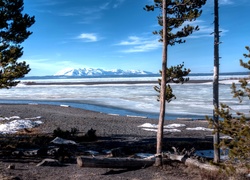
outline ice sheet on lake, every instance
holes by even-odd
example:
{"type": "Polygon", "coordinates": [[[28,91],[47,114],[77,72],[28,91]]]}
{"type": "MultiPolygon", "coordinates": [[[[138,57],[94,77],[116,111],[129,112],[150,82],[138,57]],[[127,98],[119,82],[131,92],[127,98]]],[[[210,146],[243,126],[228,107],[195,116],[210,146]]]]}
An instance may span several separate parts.
{"type": "MultiPolygon", "coordinates": [[[[157,98],[158,93],[152,89],[153,85],[151,83],[141,84],[141,81],[153,81],[157,82],[159,76],[139,77],[129,77],[124,77],[40,77],[29,77],[22,79],[22,81],[19,85],[14,88],[1,90],[1,103],[29,103],[34,104],[41,103],[57,105],[60,103],[65,103],[73,107],[96,111],[111,114],[118,114],[124,116],[128,115],[137,116],[145,116],[149,118],[157,119],[160,110],[157,98]],[[25,85],[21,83],[28,83],[26,82],[45,83],[63,83],[64,85],[25,85]],[[106,83],[95,85],[71,85],[75,82],[99,82],[97,83],[104,82],[106,83]],[[114,82],[117,84],[108,84],[105,82],[114,82]],[[123,83],[129,81],[134,83],[123,83]],[[67,86],[64,82],[69,84],[67,86]]],[[[210,83],[186,83],[182,85],[172,84],[172,88],[176,95],[177,99],[168,104],[167,112],[167,119],[172,120],[179,118],[183,118],[204,119],[206,115],[212,117],[213,106],[212,83],[213,77],[212,73],[207,75],[201,74],[196,74],[190,75],[190,80],[211,80],[210,83]]],[[[248,74],[238,74],[233,73],[220,75],[220,87],[219,91],[220,97],[220,102],[225,103],[233,109],[232,114],[234,115],[238,111],[250,116],[249,113],[249,109],[250,101],[245,101],[239,103],[237,98],[233,98],[231,91],[231,83],[239,81],[235,79],[244,77],[248,77],[248,74]]]]}
{"type": "MultiPolygon", "coordinates": [[[[90,85],[80,86],[71,86],[67,85],[55,86],[19,86],[6,90],[2,88],[1,97],[2,102],[6,101],[9,102],[23,101],[25,99],[34,103],[38,101],[58,102],[59,101],[63,103],[75,103],[74,105],[81,108],[83,104],[89,104],[104,107],[113,107],[124,110],[134,111],[139,114],[131,114],[134,116],[146,116],[152,115],[155,117],[159,112],[159,102],[156,100],[158,95],[156,91],[152,90],[152,84],[125,84],[121,83],[116,85],[105,84],[97,86],[90,85]],[[140,114],[139,112],[143,112],[144,114],[140,114]]],[[[169,104],[167,113],[179,117],[186,117],[203,118],[205,115],[212,116],[213,105],[212,100],[212,84],[190,83],[182,85],[172,85],[173,90],[178,98],[169,104]]],[[[231,83],[234,80],[226,80],[219,83],[223,84],[220,87],[220,102],[226,103],[228,105],[234,110],[249,114],[249,101],[244,101],[243,103],[239,103],[237,98],[233,98],[231,94],[231,83]]],[[[90,82],[98,80],[94,78],[82,78],[74,79],[51,79],[51,81],[60,82],[64,82],[88,81],[90,82]]],[[[101,81],[119,81],[117,78],[107,79],[100,78],[97,82],[101,81]]],[[[116,109],[109,108],[111,109],[107,113],[117,114],[116,109]]],[[[40,79],[35,81],[50,81],[50,79],[40,79]]],[[[221,79],[228,79],[234,77],[231,75],[221,79]]],[[[208,78],[203,76],[198,78],[199,80],[204,79],[208,78]]],[[[136,80],[132,78],[128,78],[125,80],[136,80]]],[[[192,76],[192,79],[197,77],[192,76]]],[[[95,111],[95,108],[90,109],[95,111]]],[[[157,81],[157,77],[154,77],[157,81]]]]}

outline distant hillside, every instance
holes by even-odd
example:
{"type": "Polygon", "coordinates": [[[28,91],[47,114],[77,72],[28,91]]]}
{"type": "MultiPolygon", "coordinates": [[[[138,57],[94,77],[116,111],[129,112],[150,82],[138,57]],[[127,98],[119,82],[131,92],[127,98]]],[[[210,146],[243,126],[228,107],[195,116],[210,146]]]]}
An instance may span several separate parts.
{"type": "Polygon", "coordinates": [[[126,70],[118,69],[106,70],[98,68],[99,69],[89,68],[81,68],[77,69],[71,68],[65,68],[67,69],[63,69],[56,73],[54,76],[105,76],[122,75],[149,75],[154,74],[154,73],[146,71],[136,70],[126,70]]]}

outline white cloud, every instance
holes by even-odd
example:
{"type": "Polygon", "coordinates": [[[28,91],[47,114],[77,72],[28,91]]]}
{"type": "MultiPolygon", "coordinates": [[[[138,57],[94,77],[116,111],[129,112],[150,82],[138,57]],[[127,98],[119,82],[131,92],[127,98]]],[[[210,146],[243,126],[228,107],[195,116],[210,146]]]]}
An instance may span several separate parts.
{"type": "Polygon", "coordinates": [[[51,1],[52,0],[38,0],[34,1],[34,2],[36,6],[55,6],[60,5],[66,3],[64,1],[58,0],[59,1],[55,0],[51,1]]]}
{"type": "Polygon", "coordinates": [[[157,49],[162,46],[161,45],[161,44],[156,37],[156,36],[153,38],[147,38],[134,36],[130,36],[129,38],[128,36],[128,40],[122,41],[115,45],[124,46],[128,46],[130,47],[126,49],[121,51],[121,52],[126,53],[145,52],[157,49]]]}
{"type": "Polygon", "coordinates": [[[53,60],[53,64],[52,62],[51,64],[52,60],[50,59],[40,59],[32,58],[30,59],[22,59],[22,61],[25,61],[30,65],[31,71],[28,75],[50,75],[54,74],[58,71],[65,68],[66,67],[78,68],[83,66],[83,64],[76,63],[72,61],[67,60],[63,60],[57,61],[53,60]]]}
{"type": "Polygon", "coordinates": [[[76,16],[80,14],[73,12],[65,12],[63,13],[59,13],[58,15],[67,17],[72,16],[76,16]]]}
{"type": "Polygon", "coordinates": [[[121,6],[121,4],[125,1],[123,0],[113,0],[114,3],[111,2],[113,1],[110,1],[106,3],[105,3],[99,7],[101,11],[102,10],[107,10],[111,8],[119,8],[117,7],[121,6]]]}
{"type": "MultiPolygon", "coordinates": [[[[193,26],[197,26],[198,25],[200,29],[189,36],[185,38],[200,38],[209,37],[213,37],[214,28],[212,22],[208,24],[208,23],[202,20],[197,20],[195,21],[189,22],[185,22],[183,25],[183,26],[188,24],[193,26]]],[[[220,27],[221,34],[220,32],[220,36],[225,36],[228,31],[228,30],[221,28],[220,27]]]]}
{"type": "Polygon", "coordinates": [[[108,2],[104,4],[99,7],[101,10],[105,10],[109,8],[108,7],[110,4],[110,2],[108,2]]]}
{"type": "MultiPolygon", "coordinates": [[[[208,37],[212,37],[214,36],[213,31],[214,33],[214,29],[211,25],[210,27],[206,26],[199,26],[200,30],[196,32],[193,33],[193,34],[186,38],[199,38],[208,37]]],[[[228,31],[228,30],[220,28],[220,36],[225,36],[228,31]]]]}
{"type": "Polygon", "coordinates": [[[87,42],[94,42],[98,41],[97,36],[93,33],[83,33],[81,34],[76,38],[84,40],[87,42]]]}
{"type": "Polygon", "coordinates": [[[125,0],[117,0],[113,6],[113,8],[116,8],[120,6],[124,1],[125,0]]]}
{"type": "Polygon", "coordinates": [[[222,5],[226,5],[233,4],[232,0],[221,0],[218,2],[222,5]]]}
{"type": "MultiPolygon", "coordinates": [[[[219,5],[231,5],[235,4],[235,2],[236,0],[219,0],[219,5]]],[[[208,6],[213,6],[214,5],[214,1],[210,0],[209,2],[208,0],[206,4],[210,5],[208,6]]],[[[237,0],[237,4],[238,3],[241,3],[245,0],[237,0]]]]}
{"type": "Polygon", "coordinates": [[[123,41],[116,45],[130,45],[141,44],[141,39],[139,37],[135,36],[129,36],[128,39],[129,40],[123,41]]]}

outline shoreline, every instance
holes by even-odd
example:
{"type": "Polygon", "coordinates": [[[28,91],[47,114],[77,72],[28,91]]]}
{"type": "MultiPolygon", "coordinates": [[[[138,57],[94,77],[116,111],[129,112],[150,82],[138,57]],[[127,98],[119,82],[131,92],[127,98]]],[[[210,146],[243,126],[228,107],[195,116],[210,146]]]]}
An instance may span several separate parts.
{"type": "MultiPolygon", "coordinates": [[[[35,85],[102,85],[119,84],[132,84],[130,85],[137,84],[158,84],[158,81],[112,81],[94,82],[40,82],[28,81],[26,82],[21,82],[22,84],[30,86],[35,85]]],[[[212,82],[212,80],[190,80],[186,82],[184,83],[205,83],[212,82]]]]}
{"type": "MultiPolygon", "coordinates": [[[[31,105],[19,104],[0,104],[0,116],[5,117],[18,116],[22,119],[26,118],[27,119],[40,116],[43,123],[37,128],[40,133],[53,133],[54,130],[59,127],[64,130],[69,130],[72,128],[77,128],[81,132],[86,132],[92,128],[96,131],[98,136],[123,136],[127,138],[136,137],[144,138],[147,137],[155,137],[157,132],[148,131],[141,129],[143,128],[138,127],[146,123],[158,125],[158,121],[154,119],[138,117],[116,116],[82,109],[63,106],[35,104],[31,105]]],[[[167,125],[175,123],[185,124],[185,127],[180,127],[181,132],[165,132],[170,137],[195,137],[204,138],[208,135],[211,135],[211,131],[194,131],[186,130],[187,127],[191,128],[198,127],[208,127],[208,122],[205,120],[192,120],[184,118],[177,120],[165,120],[164,124],[167,125]]]]}
{"type": "MultiPolygon", "coordinates": [[[[157,121],[159,117],[159,113],[147,112],[139,111],[135,111],[128,109],[124,109],[111,106],[107,106],[98,104],[92,104],[73,101],[74,102],[68,101],[56,101],[36,100],[1,100],[5,102],[2,103],[0,99],[0,106],[3,105],[12,105],[10,104],[17,105],[38,105],[59,106],[63,106],[67,107],[80,109],[90,111],[92,111],[96,113],[101,113],[114,116],[129,117],[141,117],[147,119],[152,119],[156,121],[157,121]]],[[[165,120],[170,121],[172,121],[180,119],[184,119],[201,120],[205,119],[205,115],[197,115],[177,114],[166,113],[165,116],[165,120]]]]}
{"type": "MultiPolygon", "coordinates": [[[[84,135],[91,129],[96,130],[97,140],[92,142],[80,142],[80,153],[92,151],[101,152],[116,148],[123,148],[135,153],[155,153],[157,132],[144,130],[141,126],[146,123],[157,125],[156,119],[147,119],[136,117],[130,117],[116,116],[75,108],[65,106],[45,105],[26,105],[10,104],[6,105],[0,104],[0,116],[4,116],[9,117],[14,116],[18,116],[22,119],[32,119],[32,117],[42,116],[39,120],[44,123],[34,128],[18,132],[14,137],[28,137],[32,138],[45,135],[47,137],[52,135],[54,130],[58,128],[69,131],[73,128],[77,128],[78,132],[84,135]]],[[[16,157],[12,158],[4,155],[0,161],[0,177],[21,177],[21,179],[33,178],[38,179],[102,179],[106,180],[111,179],[158,179],[155,177],[171,177],[168,179],[180,179],[176,177],[187,177],[180,166],[176,169],[177,166],[172,169],[172,165],[167,166],[167,171],[158,168],[152,167],[130,170],[121,170],[102,168],[90,168],[86,167],[82,168],[77,167],[75,159],[78,151],[73,156],[72,162],[67,161],[61,167],[47,166],[37,166],[37,164],[42,161],[41,157],[34,156],[30,157],[16,157]],[[11,165],[14,165],[15,169],[7,168],[11,165]]],[[[208,122],[200,120],[189,120],[164,121],[164,125],[168,125],[181,124],[186,125],[173,128],[170,130],[177,129],[180,131],[164,131],[163,145],[164,151],[169,150],[173,147],[204,149],[210,148],[212,144],[212,132],[201,130],[186,130],[189,128],[203,127],[208,128],[208,122]]],[[[0,135],[5,140],[14,136],[0,135]]],[[[182,168],[186,170],[185,166],[182,168]]]]}

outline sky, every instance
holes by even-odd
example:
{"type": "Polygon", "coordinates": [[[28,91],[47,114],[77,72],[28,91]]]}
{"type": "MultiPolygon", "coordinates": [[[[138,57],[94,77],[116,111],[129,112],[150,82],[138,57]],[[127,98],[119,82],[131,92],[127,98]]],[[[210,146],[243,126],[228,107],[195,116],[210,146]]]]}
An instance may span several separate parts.
{"type": "MultiPolygon", "coordinates": [[[[24,12],[31,16],[35,16],[36,22],[29,30],[34,33],[22,44],[24,53],[20,61],[26,61],[30,66],[31,70],[27,76],[36,76],[53,75],[57,72],[65,68],[101,68],[107,70],[115,69],[132,70],[143,70],[158,73],[161,68],[162,56],[162,43],[158,42],[160,37],[151,33],[161,28],[157,22],[157,16],[160,12],[157,9],[153,12],[148,12],[142,9],[147,5],[153,5],[153,0],[43,0],[24,0],[24,12]]],[[[250,35],[249,12],[250,4],[249,0],[219,0],[220,4],[219,14],[219,19],[221,35],[220,40],[220,72],[237,72],[245,70],[239,64],[240,59],[245,60],[242,53],[247,53],[245,46],[250,46],[250,35]]],[[[168,66],[173,66],[184,62],[186,68],[190,68],[192,73],[206,73],[213,72],[213,37],[212,33],[214,28],[213,5],[213,0],[207,0],[206,5],[202,7],[203,14],[195,21],[188,23],[194,25],[199,25],[200,30],[185,38],[186,43],[168,47],[168,66]]]]}

